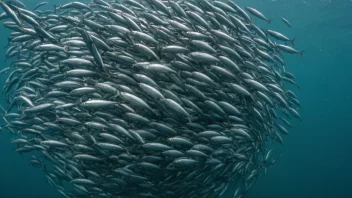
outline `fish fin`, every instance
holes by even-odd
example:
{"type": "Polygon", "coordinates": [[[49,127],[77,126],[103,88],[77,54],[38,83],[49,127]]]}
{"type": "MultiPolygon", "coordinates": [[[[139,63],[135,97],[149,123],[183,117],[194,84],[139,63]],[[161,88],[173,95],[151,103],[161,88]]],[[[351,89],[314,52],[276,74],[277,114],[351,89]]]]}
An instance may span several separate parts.
{"type": "Polygon", "coordinates": [[[151,27],[150,23],[147,22],[147,28],[150,33],[151,31],[150,32],[151,28],[155,29],[152,27],[151,27]]]}
{"type": "Polygon", "coordinates": [[[117,93],[112,97],[115,101],[118,96],[119,98],[120,93],[118,90],[117,93]]]}
{"type": "Polygon", "coordinates": [[[192,123],[191,118],[189,115],[188,118],[189,123],[192,123]]]}
{"type": "MultiPolygon", "coordinates": [[[[81,26],[83,23],[85,18],[83,16],[82,19],[78,22],[80,23],[74,24],[76,25],[72,28],[75,29],[77,27],[81,26]]],[[[85,32],[87,34],[89,35],[87,35],[90,39],[91,41],[91,38],[89,34],[85,32]]]]}
{"type": "Polygon", "coordinates": [[[8,38],[8,42],[7,46],[3,47],[5,48],[8,48],[10,46],[11,40],[9,36],[8,38]]]}
{"type": "Polygon", "coordinates": [[[56,4],[53,5],[54,9],[54,13],[56,14],[57,10],[61,8],[60,7],[58,8],[56,4]]]}
{"type": "Polygon", "coordinates": [[[126,33],[126,35],[127,41],[128,41],[134,46],[136,44],[134,40],[130,35],[126,33]]]}
{"type": "Polygon", "coordinates": [[[3,116],[7,114],[7,112],[0,103],[0,107],[2,111],[2,113],[0,115],[3,116]]]}
{"type": "Polygon", "coordinates": [[[299,53],[303,59],[303,53],[306,51],[303,50],[299,52],[299,53]]]}
{"type": "Polygon", "coordinates": [[[291,39],[291,42],[293,46],[295,46],[294,42],[296,38],[292,38],[294,39],[291,39]]]}
{"type": "Polygon", "coordinates": [[[68,53],[69,49],[69,46],[65,46],[64,49],[65,53],[68,53]]]}

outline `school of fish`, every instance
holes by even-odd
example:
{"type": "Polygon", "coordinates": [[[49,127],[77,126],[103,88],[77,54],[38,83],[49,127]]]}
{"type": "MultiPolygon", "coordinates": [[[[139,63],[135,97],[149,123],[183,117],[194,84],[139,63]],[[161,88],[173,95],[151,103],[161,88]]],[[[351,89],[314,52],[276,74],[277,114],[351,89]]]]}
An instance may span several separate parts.
{"type": "MultiPolygon", "coordinates": [[[[155,198],[213,198],[222,197],[230,190],[234,198],[243,197],[258,178],[278,159],[267,146],[268,141],[276,141],[283,144],[282,135],[288,135],[288,128],[293,128],[291,118],[301,120],[299,113],[300,104],[294,92],[288,89],[298,87],[295,76],[286,70],[283,53],[302,55],[303,51],[294,49],[294,39],[274,30],[263,29],[252,23],[254,17],[271,23],[272,20],[256,9],[249,7],[242,8],[233,1],[187,0],[125,0],[121,2],[106,0],[94,0],[90,3],[74,2],[56,6],[49,10],[41,9],[49,3],[43,1],[31,10],[18,0],[0,1],[0,5],[4,12],[0,15],[0,19],[5,27],[11,30],[6,56],[9,67],[2,68],[0,74],[6,74],[2,95],[7,104],[2,109],[5,128],[15,135],[14,143],[18,153],[31,153],[30,165],[42,168],[49,184],[65,197],[116,198],[150,197],[155,198]]],[[[292,27],[288,19],[280,18],[287,26],[292,27]]]]}

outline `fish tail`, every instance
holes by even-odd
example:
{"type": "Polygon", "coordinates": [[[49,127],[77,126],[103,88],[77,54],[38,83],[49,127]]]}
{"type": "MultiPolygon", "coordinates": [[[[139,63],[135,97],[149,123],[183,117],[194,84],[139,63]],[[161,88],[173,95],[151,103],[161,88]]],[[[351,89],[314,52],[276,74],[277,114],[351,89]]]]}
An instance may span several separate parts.
{"type": "Polygon", "coordinates": [[[69,46],[65,46],[64,49],[65,53],[68,53],[69,49],[69,46]]]}
{"type": "Polygon", "coordinates": [[[268,21],[266,21],[270,24],[272,20],[273,19],[268,19],[268,21]]]}
{"type": "Polygon", "coordinates": [[[294,42],[296,38],[292,38],[294,39],[291,39],[291,42],[293,46],[295,46],[294,42]]]}
{"type": "Polygon", "coordinates": [[[133,36],[131,36],[127,33],[122,35],[126,36],[126,41],[132,45],[135,46],[136,43],[135,42],[132,37],[133,36]]]}
{"type": "Polygon", "coordinates": [[[12,38],[8,37],[8,42],[7,46],[3,47],[5,48],[9,47],[11,43],[11,39],[12,38]]]}
{"type": "Polygon", "coordinates": [[[299,52],[300,55],[303,59],[303,53],[306,51],[303,50],[299,52]]]}
{"type": "Polygon", "coordinates": [[[189,123],[192,123],[191,118],[189,115],[188,118],[189,123]]]}
{"type": "Polygon", "coordinates": [[[79,20],[79,24],[78,22],[74,27],[74,28],[78,27],[83,24],[85,17],[82,17],[80,21],[79,20]]]}
{"type": "Polygon", "coordinates": [[[7,114],[7,112],[1,104],[0,105],[1,113],[0,114],[3,116],[7,114]]]}

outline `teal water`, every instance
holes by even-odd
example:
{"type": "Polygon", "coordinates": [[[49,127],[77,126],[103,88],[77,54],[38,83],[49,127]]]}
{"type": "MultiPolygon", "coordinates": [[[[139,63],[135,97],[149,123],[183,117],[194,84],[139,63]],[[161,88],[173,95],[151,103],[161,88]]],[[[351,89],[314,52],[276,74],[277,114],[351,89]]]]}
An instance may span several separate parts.
{"type": "MultiPolygon", "coordinates": [[[[255,20],[261,27],[277,30],[291,37],[296,37],[296,48],[305,50],[304,58],[294,55],[287,55],[285,59],[289,71],[295,74],[301,89],[295,91],[299,98],[302,105],[301,114],[303,121],[295,123],[296,128],[290,130],[290,135],[285,137],[285,145],[275,145],[277,154],[282,154],[282,158],[269,170],[266,176],[262,175],[245,198],[310,198],[314,197],[327,198],[345,198],[352,197],[352,143],[352,89],[351,85],[352,79],[351,58],[352,46],[352,0],[336,0],[332,1],[314,0],[305,1],[295,0],[237,0],[238,5],[255,7],[273,20],[271,25],[255,20]],[[293,27],[288,29],[281,21],[280,16],[289,19],[293,27]]],[[[26,157],[21,156],[13,151],[14,147],[10,144],[11,136],[6,132],[0,132],[0,198],[25,198],[29,197],[44,198],[53,198],[60,197],[56,191],[46,183],[44,175],[41,170],[30,166],[26,157]]],[[[8,31],[0,26],[0,46],[6,46],[7,42],[8,31]]],[[[40,1],[34,0],[27,0],[26,6],[32,8],[40,1]]],[[[61,4],[67,1],[51,0],[49,7],[56,3],[61,4]]],[[[0,58],[4,59],[5,49],[0,48],[0,58]]],[[[5,67],[6,63],[2,62],[1,68],[5,67]]]]}

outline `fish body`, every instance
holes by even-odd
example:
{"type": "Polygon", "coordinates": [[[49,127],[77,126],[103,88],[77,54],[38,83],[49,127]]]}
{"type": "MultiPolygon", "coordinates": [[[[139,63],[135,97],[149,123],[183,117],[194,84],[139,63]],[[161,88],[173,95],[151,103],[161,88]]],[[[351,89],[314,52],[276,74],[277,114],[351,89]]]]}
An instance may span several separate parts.
{"type": "Polygon", "coordinates": [[[247,11],[248,11],[253,15],[268,22],[270,25],[270,23],[272,20],[267,18],[266,16],[259,11],[254,8],[250,7],[246,7],[247,11]]]}
{"type": "Polygon", "coordinates": [[[282,17],[280,17],[283,22],[289,27],[292,27],[291,23],[286,19],[282,17]]]}

